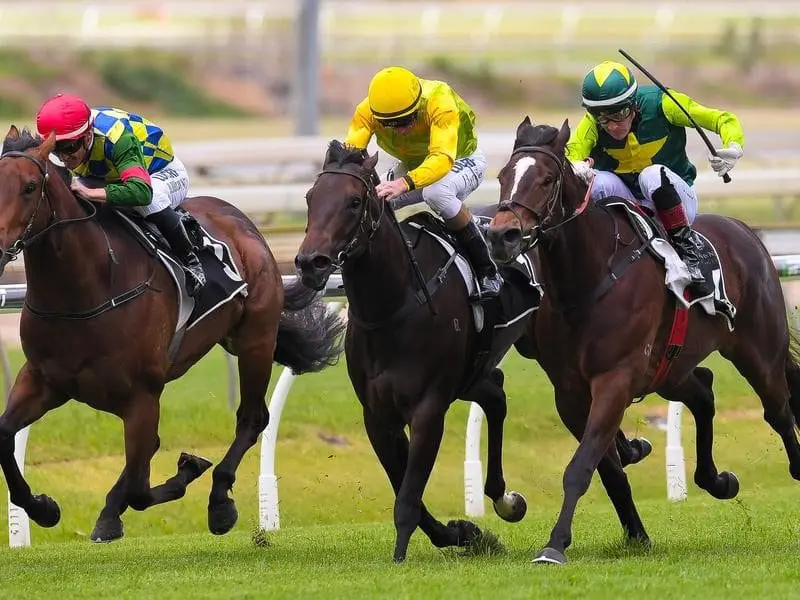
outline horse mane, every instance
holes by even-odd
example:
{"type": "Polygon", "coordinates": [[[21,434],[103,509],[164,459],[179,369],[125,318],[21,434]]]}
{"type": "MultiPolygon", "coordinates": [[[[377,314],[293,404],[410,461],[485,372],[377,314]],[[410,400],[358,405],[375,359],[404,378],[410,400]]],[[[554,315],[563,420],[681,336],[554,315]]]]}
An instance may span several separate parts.
{"type": "MultiPolygon", "coordinates": [[[[7,136],[4,140],[0,154],[1,155],[11,151],[22,152],[30,149],[39,147],[44,141],[40,135],[32,133],[28,127],[24,127],[19,133],[18,138],[11,138],[7,136]]],[[[55,167],[57,174],[61,177],[68,188],[73,177],[67,168],[50,160],[51,164],[55,167]]]]}
{"type": "Polygon", "coordinates": [[[516,139],[514,143],[514,150],[520,147],[527,146],[546,146],[552,143],[560,131],[553,126],[547,125],[534,125],[530,123],[523,123],[518,130],[516,139]]]}
{"type": "Polygon", "coordinates": [[[343,167],[348,164],[362,165],[368,156],[366,150],[345,144],[337,140],[332,140],[329,144],[324,163],[325,167],[334,163],[339,167],[343,167]]]}

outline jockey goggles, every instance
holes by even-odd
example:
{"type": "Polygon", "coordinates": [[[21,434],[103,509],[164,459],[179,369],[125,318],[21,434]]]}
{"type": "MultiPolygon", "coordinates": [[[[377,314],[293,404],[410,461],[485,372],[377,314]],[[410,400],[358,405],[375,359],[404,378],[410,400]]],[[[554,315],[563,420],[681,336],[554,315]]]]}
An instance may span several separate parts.
{"type": "Polygon", "coordinates": [[[416,115],[412,112],[411,114],[396,118],[388,119],[377,119],[382,126],[389,128],[398,129],[406,128],[414,124],[416,120],[416,115]]]}
{"type": "Polygon", "coordinates": [[[83,144],[83,136],[74,140],[64,140],[56,142],[54,149],[54,153],[57,155],[68,156],[72,155],[82,148],[83,144]]]}
{"type": "Polygon", "coordinates": [[[611,122],[617,123],[627,120],[633,112],[634,108],[632,106],[628,106],[612,112],[604,111],[593,112],[596,121],[600,126],[605,125],[611,122]]]}

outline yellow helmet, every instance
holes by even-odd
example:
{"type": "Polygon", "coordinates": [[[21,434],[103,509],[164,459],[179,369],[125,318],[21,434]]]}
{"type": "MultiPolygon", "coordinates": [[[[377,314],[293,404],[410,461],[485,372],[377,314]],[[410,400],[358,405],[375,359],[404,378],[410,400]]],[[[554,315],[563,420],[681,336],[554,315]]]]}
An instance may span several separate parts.
{"type": "Polygon", "coordinates": [[[422,89],[420,81],[414,73],[402,67],[393,66],[382,69],[374,76],[369,86],[368,98],[371,111],[375,118],[381,120],[392,120],[407,116],[416,111],[420,104],[422,89]]]}

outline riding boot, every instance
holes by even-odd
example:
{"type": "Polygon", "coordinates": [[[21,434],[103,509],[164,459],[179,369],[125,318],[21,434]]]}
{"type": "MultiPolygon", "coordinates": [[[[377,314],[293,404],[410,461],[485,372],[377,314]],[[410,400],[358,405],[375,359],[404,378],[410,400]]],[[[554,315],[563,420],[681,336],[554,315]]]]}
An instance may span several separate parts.
{"type": "Polygon", "coordinates": [[[661,186],[654,191],[652,197],[660,220],[668,234],[670,241],[685,264],[691,278],[690,288],[698,295],[706,295],[712,292],[711,285],[706,280],[701,271],[701,259],[700,252],[703,248],[703,244],[689,224],[685,209],[676,190],[666,175],[665,168],[661,167],[661,186]]]}
{"type": "Polygon", "coordinates": [[[193,297],[206,282],[205,272],[180,217],[170,206],[145,218],[156,225],[176,255],[183,264],[188,275],[186,281],[188,294],[193,297]]]}
{"type": "Polygon", "coordinates": [[[490,255],[489,249],[476,223],[471,218],[466,227],[455,232],[456,238],[465,251],[476,273],[479,287],[477,300],[481,301],[498,296],[503,282],[502,276],[498,272],[497,267],[490,255]]]}

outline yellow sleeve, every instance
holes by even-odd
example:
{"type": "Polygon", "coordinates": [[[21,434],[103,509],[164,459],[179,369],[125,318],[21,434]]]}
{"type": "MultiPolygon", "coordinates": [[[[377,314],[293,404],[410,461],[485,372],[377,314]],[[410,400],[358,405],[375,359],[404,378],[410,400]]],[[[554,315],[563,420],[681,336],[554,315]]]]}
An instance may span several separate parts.
{"type": "Polygon", "coordinates": [[[373,119],[369,106],[368,99],[365,98],[356,108],[353,117],[349,126],[347,135],[343,144],[351,146],[361,149],[366,149],[374,132],[373,119]]]}
{"type": "Polygon", "coordinates": [[[417,189],[434,183],[446,175],[452,167],[457,155],[460,118],[458,109],[450,94],[445,94],[429,100],[427,107],[430,124],[428,155],[419,166],[408,173],[408,177],[417,189]]]}
{"type": "MultiPolygon", "coordinates": [[[[739,119],[732,113],[703,106],[685,94],[670,90],[671,94],[679,104],[685,108],[698,125],[719,135],[724,147],[734,141],[744,148],[744,133],[739,119]]],[[[665,116],[673,125],[684,127],[694,127],[687,117],[666,93],[662,98],[662,109],[665,116]]]]}
{"type": "Polygon", "coordinates": [[[566,148],[566,158],[571,161],[582,161],[589,157],[597,142],[598,138],[598,133],[597,124],[594,118],[587,113],[583,117],[576,127],[572,132],[566,148]]]}

